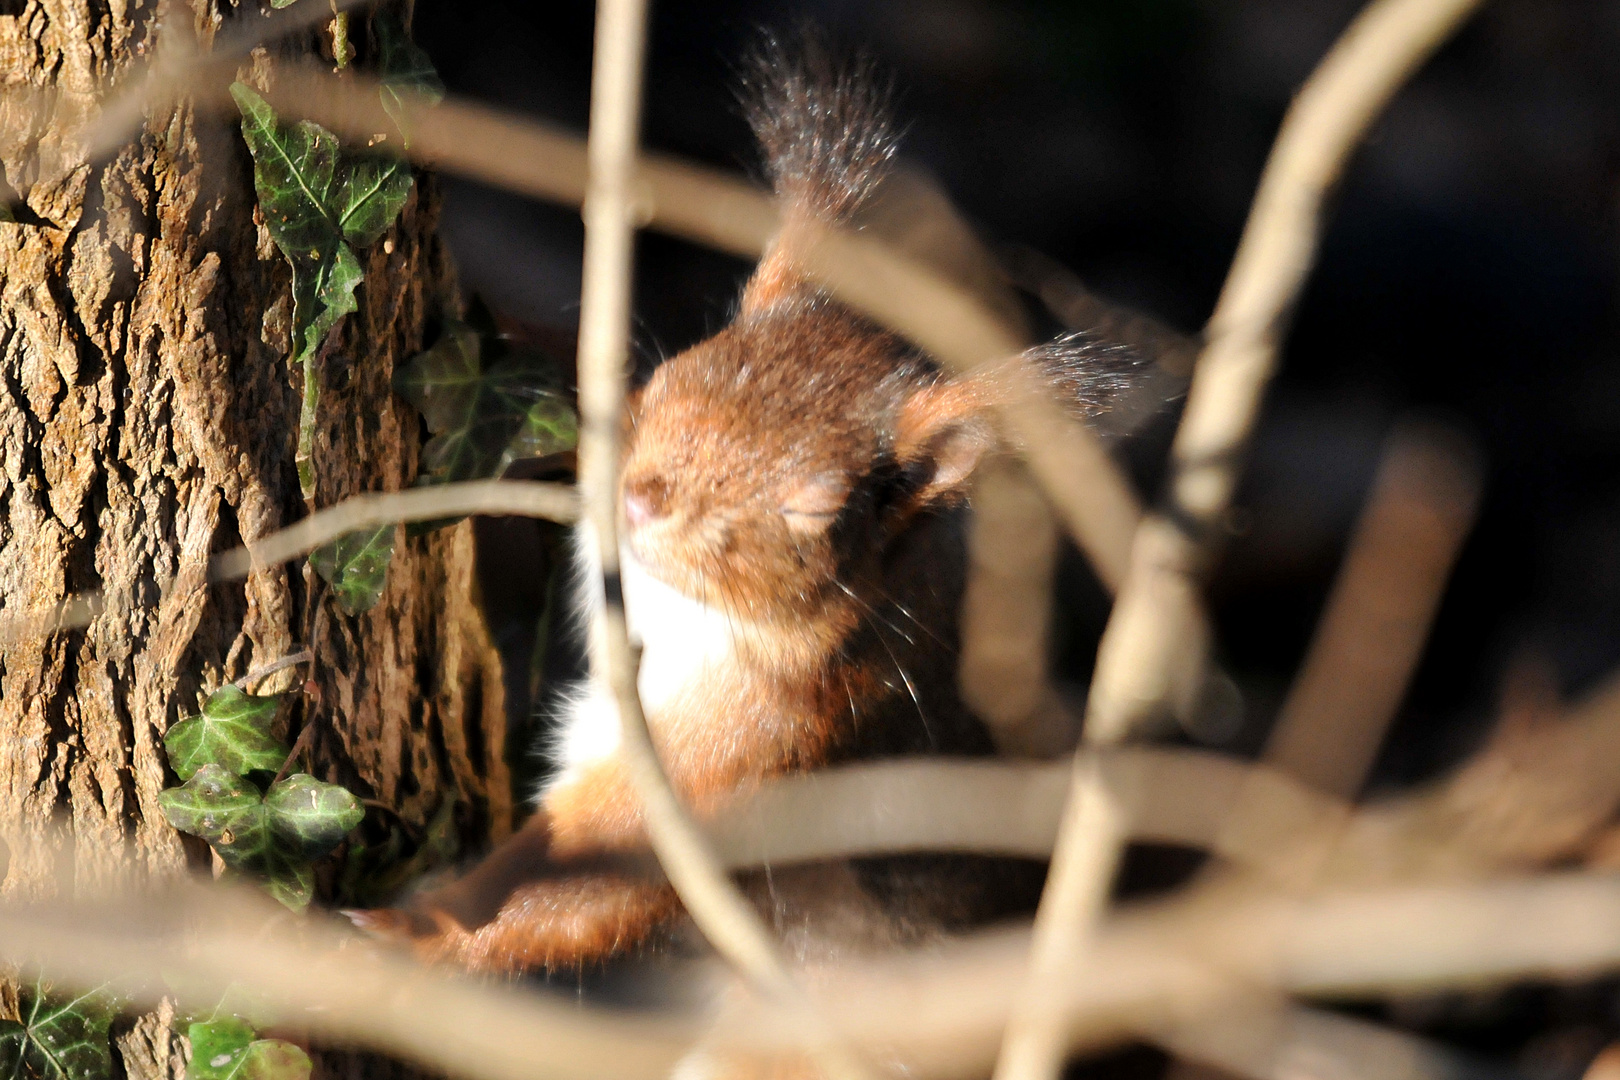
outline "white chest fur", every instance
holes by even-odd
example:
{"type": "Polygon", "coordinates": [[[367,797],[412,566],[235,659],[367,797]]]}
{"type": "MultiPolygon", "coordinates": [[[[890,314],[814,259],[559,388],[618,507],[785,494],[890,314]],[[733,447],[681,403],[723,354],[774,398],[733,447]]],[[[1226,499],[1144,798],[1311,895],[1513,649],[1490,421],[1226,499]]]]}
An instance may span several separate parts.
{"type": "MultiPolygon", "coordinates": [[[[621,577],[631,638],[643,649],[637,687],[650,724],[656,729],[663,708],[691,682],[727,664],[733,652],[733,621],[723,612],[683,594],[653,577],[627,550],[621,554],[621,577]]],[[[613,754],[619,746],[620,720],[610,690],[593,678],[565,692],[553,755],[561,768],[552,785],[568,783],[582,766],[613,754]]],[[[601,603],[599,561],[593,536],[583,524],[575,536],[580,569],[575,586],[575,606],[580,619],[594,634],[601,603]]]]}

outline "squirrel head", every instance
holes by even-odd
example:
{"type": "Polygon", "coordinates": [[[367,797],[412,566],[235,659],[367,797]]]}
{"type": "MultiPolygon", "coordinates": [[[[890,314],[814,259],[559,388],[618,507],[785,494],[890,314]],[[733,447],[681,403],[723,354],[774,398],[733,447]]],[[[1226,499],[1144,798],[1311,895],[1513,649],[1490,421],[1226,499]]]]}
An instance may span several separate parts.
{"type": "MultiPolygon", "coordinates": [[[[850,587],[880,578],[884,557],[912,528],[939,516],[933,512],[961,500],[974,467],[997,443],[991,416],[994,375],[948,378],[920,351],[825,295],[799,268],[799,242],[816,227],[847,225],[887,174],[896,144],[885,85],[862,58],[841,66],[812,34],[790,51],[769,38],[744,75],[745,106],[782,212],[783,226],[743,291],[737,317],[721,332],[664,363],[632,400],[622,491],[623,532],[632,554],[666,584],[730,613],[762,621],[812,620],[858,602],[850,587]]],[[[1028,354],[1079,411],[1093,411],[1087,388],[1100,352],[1090,340],[1071,335],[1028,354]]]]}
{"type": "Polygon", "coordinates": [[[996,438],[970,383],[943,380],[909,346],[823,298],[811,298],[745,312],[725,330],[660,366],[631,405],[631,434],[622,483],[624,534],[630,549],[652,574],[682,592],[729,612],[762,621],[812,618],[845,601],[842,590],[924,513],[959,499],[974,467],[996,438]]]}

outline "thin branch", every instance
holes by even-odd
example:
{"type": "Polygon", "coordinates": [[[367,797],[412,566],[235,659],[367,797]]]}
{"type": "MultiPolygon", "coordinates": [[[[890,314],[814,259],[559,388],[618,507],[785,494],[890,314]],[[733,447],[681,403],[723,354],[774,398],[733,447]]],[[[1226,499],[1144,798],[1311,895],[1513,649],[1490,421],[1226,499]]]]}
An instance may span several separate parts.
{"type": "Polygon", "coordinates": [[[316,721],[311,717],[305,723],[282,765],[275,775],[270,786],[273,787],[278,784],[287,776],[298,757],[307,750],[313,740],[316,729],[316,721]]]}
{"type": "Polygon", "coordinates": [[[1580,702],[1566,709],[1564,715],[1523,730],[1511,724],[1454,774],[1432,788],[1370,808],[1350,821],[1322,876],[1333,885],[1415,879],[1444,880],[1476,876],[1496,870],[1529,867],[1578,853],[1613,817],[1620,802],[1620,676],[1610,675],[1580,702]]]}
{"type": "MultiPolygon", "coordinates": [[[[1066,762],[960,761],[930,759],[861,763],[775,780],[705,824],[717,851],[731,868],[744,868],[908,852],[964,852],[1046,859],[1057,835],[1070,768],[1066,762]]],[[[1337,825],[1344,807],[1278,772],[1205,751],[1132,747],[1097,753],[1099,773],[1123,809],[1126,831],[1132,840],[1212,850],[1269,878],[1276,867],[1288,866],[1293,847],[1335,836],[1323,827],[1337,825]],[[1267,833],[1221,829],[1230,807],[1240,795],[1252,799],[1271,827],[1267,833]]]]}
{"type": "Polygon", "coordinates": [[[25,641],[58,632],[86,627],[104,612],[106,599],[99,590],[66,598],[57,604],[47,613],[34,616],[17,616],[0,620],[0,646],[10,647],[25,641]]]}
{"type": "MultiPolygon", "coordinates": [[[[1210,321],[1174,445],[1168,494],[1172,513],[1142,522],[1132,545],[1129,579],[1121,589],[1100,647],[1086,718],[1085,737],[1093,743],[1115,742],[1162,707],[1171,691],[1190,682],[1176,670],[1200,670],[1208,636],[1197,601],[1197,577],[1207,557],[1205,546],[1220,530],[1238,476],[1238,467],[1290,313],[1315,257],[1327,195],[1371,124],[1400,86],[1476,6],[1480,0],[1374,0],[1353,22],[1304,86],[1284,119],[1219,302],[1210,321]]],[[[1028,987],[1012,1017],[995,1073],[997,1080],[1050,1080],[1064,1060],[1060,1016],[1051,1007],[1051,984],[1076,965],[1100,913],[1119,855],[1118,811],[1097,787],[1089,758],[1077,758],[1070,802],[1035,925],[1028,987]]]]}
{"type": "Polygon", "coordinates": [[[610,687],[618,706],[627,771],[640,799],[648,834],[662,867],[690,915],[719,953],[760,991],[818,1034],[818,1057],[832,1076],[856,1078],[866,1070],[826,1035],[754,909],[727,876],[725,868],[679,800],[658,758],[636,688],[638,659],[630,643],[619,576],[618,488],[621,418],[624,406],[635,217],[634,198],[647,0],[603,0],[598,4],[588,145],[589,183],[584,202],[585,248],[579,348],[580,484],[602,571],[603,608],[591,637],[591,670],[610,687]]]}
{"type": "Polygon", "coordinates": [[[235,681],[234,685],[245,691],[251,686],[280,671],[313,660],[312,650],[305,649],[296,653],[285,656],[255,668],[251,670],[235,681]]]}
{"type": "MultiPolygon", "coordinates": [[[[1620,915],[1620,881],[1611,875],[1551,874],[1527,880],[1435,888],[1403,887],[1325,895],[1307,903],[1258,890],[1199,891],[1183,899],[1133,908],[1110,918],[1087,953],[1052,989],[1065,1049],[1102,1049],[1185,1020],[1230,1002],[1234,981],[1260,991],[1317,996],[1371,996],[1395,992],[1498,985],[1525,977],[1577,978],[1620,966],[1620,938],[1611,929],[1620,915]]],[[[1009,931],[881,961],[844,963],[817,980],[817,997],[841,1030],[862,1045],[884,1045],[915,1074],[970,1077],[990,1067],[1013,995],[1025,975],[1029,936],[1025,931],[1009,931]]],[[[767,1051],[789,1045],[795,1034],[783,1021],[757,1008],[726,1017],[719,1037],[767,1051]]]]}
{"type": "Polygon", "coordinates": [[[1255,1080],[1509,1080],[1513,1072],[1474,1060],[1438,1042],[1345,1015],[1287,1003],[1269,995],[1257,1002],[1239,989],[1240,1003],[1224,1005],[1193,1021],[1155,1034],[1155,1041],[1179,1057],[1255,1080]]]}
{"type": "Polygon", "coordinates": [[[222,78],[257,47],[328,21],[335,14],[360,6],[369,0],[332,0],[325,10],[317,3],[305,3],[267,12],[251,8],[243,10],[226,34],[208,43],[208,52],[200,54],[180,29],[190,20],[169,20],[170,30],[160,35],[152,62],[136,74],[101,111],[84,136],[84,152],[89,161],[104,158],[138,135],[150,110],[166,106],[211,75],[222,78]]]}
{"type": "Polygon", "coordinates": [[[483,480],[446,484],[387,493],[369,493],[355,496],[313,514],[284,529],[211,559],[209,580],[220,581],[243,577],[256,567],[264,567],[299,557],[348,533],[390,524],[478,514],[528,516],[569,523],[577,518],[577,497],[572,489],[564,485],[534,481],[504,480],[483,480]]]}
{"type": "Polygon", "coordinates": [[[1477,512],[1481,480],[1477,462],[1463,438],[1448,429],[1411,424],[1396,428],[1301,669],[1278,716],[1266,750],[1268,762],[1335,796],[1354,798],[1401,700],[1421,653],[1450,572],[1477,512]]]}
{"type": "MultiPolygon", "coordinates": [[[[826,234],[806,252],[807,267],[833,295],[903,335],[957,371],[969,371],[1016,356],[1025,345],[977,295],[866,236],[826,234]]],[[[1010,365],[1005,372],[1003,423],[1064,522],[1111,589],[1123,577],[1131,533],[1141,513],[1128,480],[1083,425],[1068,417],[1031,373],[1010,365]]],[[[412,155],[474,179],[546,200],[577,203],[584,195],[585,159],[577,138],[556,127],[449,98],[437,107],[411,109],[412,155]]],[[[633,212],[640,224],[739,255],[756,258],[779,228],[777,207],[766,194],[726,174],[651,154],[642,157],[635,174],[633,212]]],[[[364,78],[356,75],[340,84],[310,66],[283,65],[267,98],[278,111],[310,118],[353,138],[388,130],[389,124],[364,78]]]]}
{"type": "MultiPolygon", "coordinates": [[[[633,1020],[516,988],[443,975],[373,948],[319,919],[293,924],[257,896],[216,887],[120,897],[105,902],[0,907],[0,961],[45,971],[62,986],[114,986],[146,1003],[174,995],[183,1007],[208,1008],[229,992],[252,999],[255,1012],[335,1042],[372,1047],[472,1080],[663,1076],[696,1034],[682,1022],[633,1020]]],[[[1111,919],[1086,957],[1055,990],[1066,1045],[1100,1049],[1220,1007],[1236,979],[1259,990],[1314,995],[1369,995],[1405,990],[1487,986],[1517,979],[1593,975],[1620,967],[1620,882],[1613,875],[1559,874],[1528,880],[1433,888],[1390,888],[1325,895],[1308,903],[1262,891],[1213,892],[1124,912],[1111,919]]],[[[989,1065],[1027,956],[1028,934],[1018,931],[953,942],[880,961],[849,961],[816,979],[816,1002],[857,1043],[905,1064],[909,1075],[961,1078],[989,1065]]],[[[803,1025],[773,1006],[744,1002],[704,1037],[707,1046],[764,1056],[801,1052],[808,1043],[803,1025]]]]}
{"type": "Polygon", "coordinates": [[[571,997],[558,999],[522,987],[484,984],[429,968],[376,948],[319,915],[295,924],[264,895],[216,884],[143,895],[122,894],[99,905],[82,903],[0,907],[0,949],[6,960],[44,971],[59,985],[95,988],[111,983],[141,1004],[155,1006],[167,996],[186,1009],[211,1010],[224,998],[251,1003],[256,1017],[341,1045],[358,1045],[396,1055],[436,1073],[476,1080],[594,1080],[606,1076],[635,1080],[664,1078],[693,1036],[687,1024],[669,1020],[631,1020],[607,1011],[582,1010],[571,997]]]}

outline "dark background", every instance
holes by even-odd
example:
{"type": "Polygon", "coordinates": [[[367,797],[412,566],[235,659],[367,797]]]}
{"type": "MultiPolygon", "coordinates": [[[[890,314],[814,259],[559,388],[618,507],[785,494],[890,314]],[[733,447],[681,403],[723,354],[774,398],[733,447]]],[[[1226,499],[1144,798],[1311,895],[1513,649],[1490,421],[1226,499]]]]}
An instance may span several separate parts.
{"type": "MultiPolygon", "coordinates": [[[[1506,671],[1535,665],[1573,697],[1620,662],[1620,426],[1616,304],[1620,197],[1620,4],[1610,0],[1496,0],[1400,96],[1351,170],[1267,405],[1240,500],[1248,529],[1231,543],[1213,586],[1224,659],[1245,690],[1246,715],[1230,746],[1254,745],[1301,654],[1390,425],[1413,412],[1448,419],[1473,434],[1487,463],[1486,500],[1411,693],[1372,782],[1376,790],[1406,785],[1454,763],[1484,736],[1506,671]]],[[[758,31],[809,22],[872,50],[896,76],[908,161],[931,171],[993,241],[1029,245],[1072,267],[1093,289],[1195,331],[1213,306],[1268,148],[1291,94],[1359,6],[1342,0],[884,0],[780,3],[656,3],[648,74],[645,143],[720,166],[754,170],[750,142],[731,95],[731,66],[758,31]]],[[[419,1],[415,30],[453,91],[584,130],[587,111],[592,4],[419,1]]],[[[568,330],[577,317],[581,228],[577,215],[448,178],[445,228],[467,287],[510,316],[568,330]]],[[[1408,1003],[1391,1014],[1413,1026],[1458,1038],[1539,1078],[1571,1076],[1616,1024],[1616,1007],[1606,987],[1408,1003]]],[[[644,233],[638,250],[638,343],[649,355],[672,354],[723,323],[748,265],[687,244],[644,233]]],[[[486,590],[496,628],[521,674],[544,590],[503,561],[499,588],[486,590]]],[[[1060,665],[1083,679],[1102,615],[1093,590],[1072,567],[1060,665]]],[[[519,560],[533,536],[511,532],[487,537],[519,560]]],[[[513,699],[528,708],[519,676],[513,699]]]]}

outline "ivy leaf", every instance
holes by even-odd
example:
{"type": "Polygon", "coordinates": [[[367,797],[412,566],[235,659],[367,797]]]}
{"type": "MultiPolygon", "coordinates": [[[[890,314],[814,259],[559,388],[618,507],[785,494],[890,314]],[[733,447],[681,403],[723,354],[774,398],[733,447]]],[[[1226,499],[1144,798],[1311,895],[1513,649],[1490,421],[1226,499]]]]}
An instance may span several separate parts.
{"type": "Polygon", "coordinates": [[[312,1072],[312,1062],[306,1053],[295,1045],[282,1040],[269,1039],[256,1041],[248,1046],[241,1075],[242,1080],[308,1080],[312,1072]]]}
{"type": "Polygon", "coordinates": [[[518,458],[543,456],[571,448],[577,440],[577,421],[573,410],[554,387],[555,365],[536,349],[514,348],[495,336],[481,334],[470,323],[449,320],[439,341],[396,371],[395,389],[422,412],[432,437],[423,448],[422,467],[425,482],[438,483],[497,477],[518,458]]]}
{"type": "Polygon", "coordinates": [[[213,1022],[190,1024],[187,1035],[192,1045],[192,1056],[185,1075],[187,1080],[307,1080],[311,1073],[311,1060],[299,1047],[281,1040],[259,1039],[253,1027],[240,1019],[234,1017],[213,1022]]]}
{"type": "Polygon", "coordinates": [[[312,122],[283,123],[264,99],[244,83],[235,82],[230,89],[242,116],[242,133],[253,157],[257,197],[273,240],[292,266],[294,281],[294,362],[306,362],[341,316],[357,309],[353,293],[363,274],[352,245],[364,248],[375,241],[402,209],[411,185],[410,166],[401,159],[373,154],[344,154],[334,133],[312,122]]]}
{"type": "Polygon", "coordinates": [[[190,1024],[187,1029],[187,1037],[191,1045],[191,1058],[185,1073],[185,1080],[228,1080],[238,1076],[242,1060],[248,1047],[258,1036],[252,1025],[236,1016],[205,1022],[190,1024]]]}
{"type": "Polygon", "coordinates": [[[438,104],[445,97],[445,87],[428,56],[410,37],[397,15],[390,11],[374,14],[372,24],[380,44],[381,104],[399,129],[405,146],[409,147],[410,133],[407,123],[407,110],[413,106],[430,106],[438,104]]]}
{"type": "Polygon", "coordinates": [[[275,816],[256,786],[215,764],[203,765],[186,784],[159,793],[159,804],[169,822],[178,830],[206,839],[230,870],[263,877],[272,895],[294,911],[306,907],[313,893],[313,870],[299,847],[283,838],[275,827],[275,816]]]}
{"type": "Polygon", "coordinates": [[[350,615],[362,613],[377,604],[386,586],[386,576],[395,541],[395,525],[389,523],[374,530],[362,530],[349,533],[310,553],[309,564],[331,585],[340,607],[350,615]]]}
{"type": "Polygon", "coordinates": [[[547,397],[534,402],[524,415],[519,429],[509,442],[506,455],[508,464],[518,459],[543,457],[575,447],[578,440],[578,420],[574,409],[559,398],[547,397]]]}
{"type": "Polygon", "coordinates": [[[298,858],[284,858],[269,864],[263,872],[266,879],[263,884],[270,896],[291,911],[300,912],[308,907],[314,896],[314,872],[311,864],[298,858]]]}
{"type": "Polygon", "coordinates": [[[271,816],[272,827],[281,842],[310,859],[318,858],[330,852],[364,817],[364,808],[358,799],[342,786],[322,782],[306,774],[294,774],[273,786],[265,797],[265,804],[271,816]]]}
{"type": "Polygon", "coordinates": [[[268,847],[272,838],[261,792],[251,783],[217,764],[204,764],[184,785],[159,792],[159,805],[171,825],[181,831],[202,837],[214,847],[229,866],[237,868],[251,860],[254,854],[268,847]]]}
{"type": "Polygon", "coordinates": [[[31,1080],[111,1080],[113,1066],[109,1030],[118,1010],[116,1003],[99,992],[89,992],[65,999],[52,998],[38,982],[21,993],[21,1021],[0,1021],[0,1075],[31,1080]]]}
{"type": "Polygon", "coordinates": [[[171,766],[182,780],[190,780],[204,764],[216,764],[239,776],[255,770],[276,771],[284,763],[290,750],[270,734],[270,726],[282,695],[259,696],[249,695],[233,685],[225,685],[205,701],[200,715],[183,720],[170,729],[164,739],[171,766]]]}
{"type": "Polygon", "coordinates": [[[372,153],[343,156],[340,182],[331,206],[343,238],[358,249],[372,245],[398,216],[408,198],[413,176],[409,164],[401,158],[372,153]]]}

